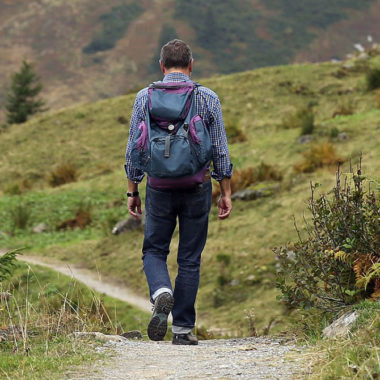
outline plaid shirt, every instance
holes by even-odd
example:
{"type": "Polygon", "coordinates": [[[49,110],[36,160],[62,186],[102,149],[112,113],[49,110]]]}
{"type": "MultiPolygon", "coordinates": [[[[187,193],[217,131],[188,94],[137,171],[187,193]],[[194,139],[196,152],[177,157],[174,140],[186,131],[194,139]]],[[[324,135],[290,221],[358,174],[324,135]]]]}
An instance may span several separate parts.
{"type": "MultiPolygon", "coordinates": [[[[232,165],[230,161],[226,135],[222,114],[220,102],[217,95],[211,90],[202,86],[197,88],[195,95],[195,104],[197,113],[204,121],[209,131],[211,140],[213,168],[211,175],[215,180],[220,181],[226,177],[230,178],[232,175],[232,165]]],[[[145,120],[146,110],[146,103],[148,99],[148,91],[146,87],[138,93],[136,97],[131,118],[129,138],[126,150],[126,160],[125,169],[127,177],[135,183],[140,183],[145,175],[142,171],[132,167],[131,160],[131,150],[133,137],[141,121],[145,120]]],[[[189,77],[183,73],[175,72],[169,74],[164,77],[163,82],[177,82],[190,81],[189,77]]]]}

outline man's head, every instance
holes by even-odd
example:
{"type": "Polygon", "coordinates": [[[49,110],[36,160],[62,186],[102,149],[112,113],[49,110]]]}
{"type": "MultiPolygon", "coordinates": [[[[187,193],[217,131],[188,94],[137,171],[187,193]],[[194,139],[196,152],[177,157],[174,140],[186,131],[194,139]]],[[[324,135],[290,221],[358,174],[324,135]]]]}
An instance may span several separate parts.
{"type": "Polygon", "coordinates": [[[193,61],[192,54],[190,47],[184,42],[178,39],[173,39],[175,40],[170,41],[162,47],[160,57],[160,63],[161,69],[164,74],[175,71],[179,71],[189,75],[191,74],[193,61]]]}

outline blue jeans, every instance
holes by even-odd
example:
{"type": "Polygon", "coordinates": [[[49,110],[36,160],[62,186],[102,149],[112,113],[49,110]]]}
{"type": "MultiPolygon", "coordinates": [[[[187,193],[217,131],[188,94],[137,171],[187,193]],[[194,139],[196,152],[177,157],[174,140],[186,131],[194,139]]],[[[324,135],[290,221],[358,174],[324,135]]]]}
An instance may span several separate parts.
{"type": "Polygon", "coordinates": [[[195,324],[195,310],[194,306],[199,284],[201,254],[206,242],[208,226],[208,218],[211,206],[211,197],[212,191],[211,180],[191,189],[177,190],[157,190],[147,185],[145,206],[146,210],[145,236],[143,246],[143,264],[149,287],[151,297],[158,289],[165,288],[172,289],[171,283],[167,268],[167,256],[169,252],[169,247],[178,216],[179,228],[179,242],[177,259],[178,269],[173,295],[175,300],[172,312],[174,326],[193,328],[195,324]]]}

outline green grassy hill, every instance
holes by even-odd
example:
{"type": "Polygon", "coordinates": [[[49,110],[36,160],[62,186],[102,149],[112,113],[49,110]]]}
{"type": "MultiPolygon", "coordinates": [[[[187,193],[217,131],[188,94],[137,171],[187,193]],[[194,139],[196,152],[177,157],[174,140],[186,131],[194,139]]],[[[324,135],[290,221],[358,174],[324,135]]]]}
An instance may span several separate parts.
{"type": "MultiPolygon", "coordinates": [[[[372,50],[370,60],[357,59],[341,64],[325,63],[270,67],[226,76],[214,77],[201,82],[219,93],[231,144],[231,156],[237,170],[258,166],[262,162],[272,166],[284,177],[271,196],[249,201],[235,201],[231,217],[226,221],[218,221],[216,207],[211,211],[209,240],[203,255],[201,283],[197,308],[201,323],[210,328],[227,328],[226,332],[237,335],[248,334],[249,326],[246,315],[253,311],[259,328],[266,326],[274,317],[277,322],[273,329],[279,331],[287,325],[288,311],[275,299],[278,293],[274,286],[275,262],[272,248],[296,238],[292,217],[302,226],[311,180],[322,183],[321,192],[330,191],[334,182],[335,165],[306,174],[295,171],[293,166],[303,160],[303,154],[313,146],[329,143],[334,147],[337,156],[357,162],[359,154],[363,151],[363,170],[368,176],[380,178],[380,111],[375,91],[367,91],[366,72],[371,68],[380,67],[380,53],[372,50]],[[306,107],[312,108],[314,115],[313,143],[303,144],[297,142],[302,130],[294,120],[294,113],[306,107]],[[342,131],[349,139],[337,138],[342,131]]],[[[115,222],[127,216],[125,199],[126,181],[123,169],[125,144],[127,140],[129,119],[134,98],[133,94],[91,104],[86,104],[43,114],[22,125],[14,125],[0,135],[0,232],[0,246],[11,248],[25,246],[34,254],[67,260],[98,271],[105,276],[122,282],[143,295],[148,294],[141,262],[142,231],[138,230],[119,236],[110,235],[110,229],[115,222]],[[49,187],[48,176],[61,164],[71,164],[79,172],[77,181],[57,187],[49,187]],[[75,215],[78,209],[85,209],[91,213],[91,224],[82,229],[56,231],[57,226],[75,215]],[[41,222],[47,223],[49,229],[41,234],[34,234],[30,228],[41,222]]],[[[175,233],[169,263],[171,271],[175,271],[175,247],[179,236],[175,233]]],[[[257,188],[273,186],[273,180],[254,184],[257,188]]],[[[349,166],[347,160],[342,169],[347,173],[349,166]]]]}
{"type": "Polygon", "coordinates": [[[368,44],[366,35],[371,35],[376,43],[380,38],[380,0],[299,1],[293,0],[226,0],[222,1],[176,0],[145,1],[137,0],[85,0],[70,2],[59,0],[25,0],[11,1],[0,2],[0,40],[1,48],[0,73],[0,108],[4,103],[10,74],[19,68],[24,58],[35,62],[37,71],[45,85],[44,96],[49,106],[55,108],[117,96],[135,88],[148,80],[157,80],[160,74],[157,62],[159,50],[163,43],[175,37],[183,39],[191,44],[196,62],[194,74],[198,77],[207,77],[214,74],[231,73],[265,66],[308,61],[320,61],[343,57],[352,50],[354,43],[368,44]]]}

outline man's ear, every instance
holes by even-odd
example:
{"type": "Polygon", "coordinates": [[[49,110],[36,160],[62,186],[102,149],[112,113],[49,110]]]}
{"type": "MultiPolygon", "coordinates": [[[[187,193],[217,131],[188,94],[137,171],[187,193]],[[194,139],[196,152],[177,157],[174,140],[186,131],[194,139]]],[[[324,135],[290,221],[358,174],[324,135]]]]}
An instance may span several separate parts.
{"type": "Polygon", "coordinates": [[[189,65],[189,69],[190,75],[192,73],[193,69],[193,65],[194,59],[191,59],[191,61],[189,65]]]}
{"type": "Polygon", "coordinates": [[[165,74],[165,68],[161,60],[159,61],[160,67],[160,68],[163,74],[165,74]]]}

